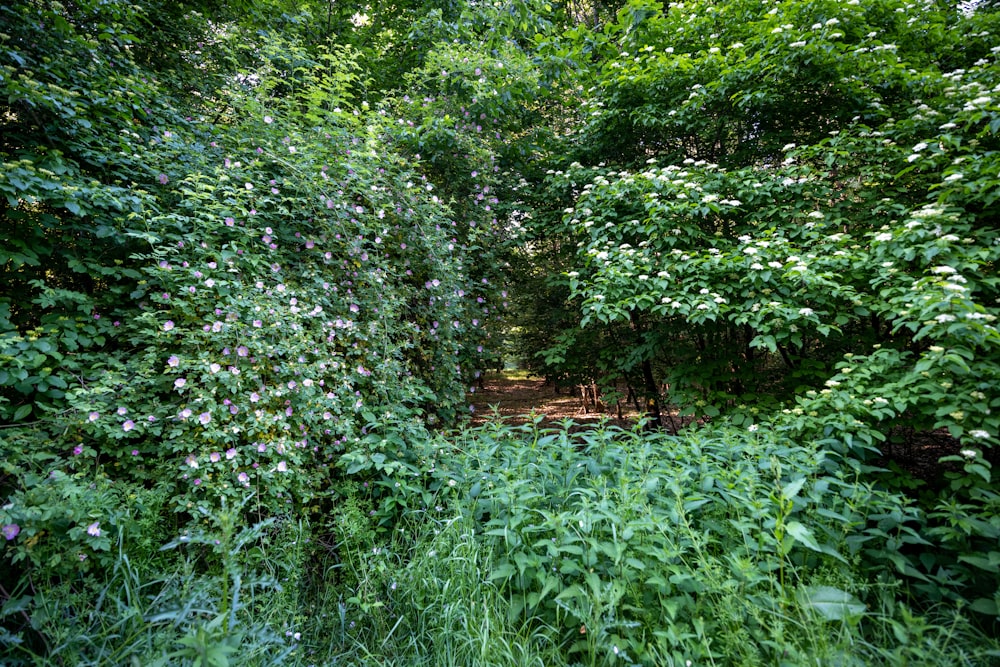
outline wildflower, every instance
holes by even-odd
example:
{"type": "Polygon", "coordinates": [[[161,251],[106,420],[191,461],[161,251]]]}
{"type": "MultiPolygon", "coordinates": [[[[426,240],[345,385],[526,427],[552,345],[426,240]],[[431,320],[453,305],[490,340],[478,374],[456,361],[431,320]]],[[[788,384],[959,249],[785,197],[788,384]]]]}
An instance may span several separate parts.
{"type": "Polygon", "coordinates": [[[186,383],[186,379],[184,378],[177,378],[174,382],[174,384],[175,388],[180,389],[184,387],[186,383]]]}
{"type": "Polygon", "coordinates": [[[98,417],[100,416],[98,412],[95,411],[88,414],[88,421],[93,422],[100,418],[98,417]]]}
{"type": "Polygon", "coordinates": [[[222,455],[217,452],[212,452],[209,457],[211,462],[215,463],[220,461],[221,460],[221,456],[222,455]]]}
{"type": "Polygon", "coordinates": [[[284,461],[280,461],[277,465],[277,469],[279,472],[283,472],[287,471],[287,463],[284,461]]]}
{"type": "Polygon", "coordinates": [[[16,538],[20,531],[20,525],[12,523],[13,524],[5,524],[0,528],[0,532],[7,541],[10,541],[16,538]]]}
{"type": "Polygon", "coordinates": [[[234,448],[229,448],[225,453],[226,459],[228,460],[232,460],[237,454],[237,450],[234,448]]]}
{"type": "Polygon", "coordinates": [[[168,176],[162,173],[158,175],[158,179],[159,183],[165,185],[169,180],[168,176]]]}
{"type": "Polygon", "coordinates": [[[748,427],[748,431],[752,433],[757,431],[759,427],[758,426],[757,424],[753,424],[748,427]]]}
{"type": "Polygon", "coordinates": [[[199,422],[203,425],[207,425],[211,420],[211,416],[210,412],[204,412],[199,415],[199,422]]]}
{"type": "Polygon", "coordinates": [[[803,308],[802,308],[798,311],[800,315],[806,316],[810,316],[814,314],[814,312],[811,308],[805,307],[803,308]]]}
{"type": "Polygon", "coordinates": [[[981,439],[985,439],[990,437],[990,433],[984,430],[978,429],[969,432],[969,435],[974,438],[981,439]]]}
{"type": "Polygon", "coordinates": [[[173,329],[175,325],[173,321],[171,320],[167,320],[163,325],[163,330],[165,331],[169,331],[173,329]]]}
{"type": "Polygon", "coordinates": [[[135,425],[134,421],[130,419],[125,421],[122,426],[123,430],[127,432],[132,430],[133,428],[134,430],[135,425]]]}
{"type": "Polygon", "coordinates": [[[167,361],[167,365],[171,367],[179,367],[179,359],[177,355],[171,355],[167,361]]]}
{"type": "Polygon", "coordinates": [[[240,472],[238,476],[238,481],[245,486],[249,485],[249,475],[245,472],[240,472]]]}
{"type": "Polygon", "coordinates": [[[189,455],[185,460],[185,464],[189,466],[190,468],[197,469],[199,466],[196,459],[193,455],[189,455]]]}
{"type": "Polygon", "coordinates": [[[83,450],[82,446],[78,445],[76,446],[75,446],[73,450],[73,454],[77,456],[81,454],[83,450]]]}
{"type": "Polygon", "coordinates": [[[99,522],[94,522],[88,526],[86,530],[87,534],[93,537],[101,537],[101,531],[99,522]]]}
{"type": "Polygon", "coordinates": [[[960,451],[962,456],[968,459],[973,459],[977,457],[977,452],[973,450],[969,449],[964,449],[960,451]]]}

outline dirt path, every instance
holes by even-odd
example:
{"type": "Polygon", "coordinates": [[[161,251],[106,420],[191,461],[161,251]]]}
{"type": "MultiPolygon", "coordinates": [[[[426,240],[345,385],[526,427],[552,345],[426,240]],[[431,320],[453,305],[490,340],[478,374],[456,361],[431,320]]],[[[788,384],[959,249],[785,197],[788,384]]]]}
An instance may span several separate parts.
{"type": "Polygon", "coordinates": [[[578,423],[596,423],[603,415],[611,418],[612,422],[625,426],[637,417],[635,411],[623,409],[623,420],[619,423],[615,406],[608,406],[606,412],[595,413],[593,407],[586,411],[579,393],[571,394],[564,388],[557,395],[553,386],[545,384],[544,380],[491,374],[484,379],[484,387],[469,394],[469,403],[475,407],[473,423],[483,423],[497,413],[511,423],[524,423],[526,415],[532,412],[543,415],[546,422],[555,422],[571,419],[578,423]]]}

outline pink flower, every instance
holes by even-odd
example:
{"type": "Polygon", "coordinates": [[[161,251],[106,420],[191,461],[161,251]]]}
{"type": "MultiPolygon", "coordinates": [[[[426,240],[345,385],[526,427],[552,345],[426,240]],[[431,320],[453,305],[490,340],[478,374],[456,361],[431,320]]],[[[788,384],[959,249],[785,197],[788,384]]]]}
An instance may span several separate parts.
{"type": "Polygon", "coordinates": [[[186,379],[184,378],[177,378],[174,382],[174,386],[178,389],[180,389],[184,387],[186,383],[186,379]]]}
{"type": "Polygon", "coordinates": [[[214,462],[219,462],[221,459],[221,455],[217,452],[212,452],[209,457],[211,462],[216,463],[214,462]]]}
{"type": "Polygon", "coordinates": [[[238,476],[238,480],[241,484],[245,485],[249,485],[249,475],[245,472],[241,472],[238,476]]]}
{"type": "Polygon", "coordinates": [[[208,424],[211,420],[211,416],[210,412],[204,412],[199,415],[199,422],[204,425],[208,424]]]}
{"type": "Polygon", "coordinates": [[[225,455],[227,460],[231,460],[236,457],[237,454],[237,450],[235,448],[231,448],[226,451],[225,455]]]}
{"type": "Polygon", "coordinates": [[[167,175],[162,173],[158,175],[158,180],[160,184],[167,184],[167,183],[169,179],[167,175]]]}
{"type": "Polygon", "coordinates": [[[79,455],[81,454],[83,450],[82,446],[78,445],[73,449],[73,454],[75,455],[79,455]]]}
{"type": "Polygon", "coordinates": [[[132,430],[135,426],[135,423],[131,420],[126,420],[123,424],[123,430],[127,432],[132,430]]]}
{"type": "Polygon", "coordinates": [[[246,357],[247,356],[249,351],[247,347],[242,345],[237,348],[237,352],[238,356],[242,357],[246,357]]]}
{"type": "Polygon", "coordinates": [[[169,331],[173,329],[175,325],[173,321],[171,320],[167,320],[163,325],[163,330],[165,331],[169,331]]]}
{"type": "Polygon", "coordinates": [[[86,530],[87,534],[93,537],[101,537],[101,531],[99,522],[94,522],[88,526],[86,530]]]}
{"type": "Polygon", "coordinates": [[[179,367],[179,357],[176,355],[172,355],[168,358],[167,363],[169,367],[179,367]]]}
{"type": "Polygon", "coordinates": [[[20,525],[11,523],[13,524],[5,524],[0,528],[0,532],[7,541],[10,541],[16,538],[20,531],[20,525]]]}
{"type": "Polygon", "coordinates": [[[88,421],[93,422],[97,420],[100,416],[98,412],[95,411],[88,414],[88,421]]]}

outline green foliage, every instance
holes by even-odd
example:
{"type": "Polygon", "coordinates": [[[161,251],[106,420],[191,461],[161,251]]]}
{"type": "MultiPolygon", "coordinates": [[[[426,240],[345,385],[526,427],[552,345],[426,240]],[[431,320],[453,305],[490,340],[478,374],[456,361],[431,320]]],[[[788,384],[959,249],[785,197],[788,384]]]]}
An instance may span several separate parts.
{"type": "Polygon", "coordinates": [[[1000,512],[993,467],[1000,416],[998,194],[997,17],[992,8],[874,2],[513,3],[411,2],[373,9],[308,2],[21,2],[0,8],[0,232],[0,561],[0,644],[13,664],[659,664],[985,664],[996,657],[1000,512]],[[469,386],[511,348],[504,328],[530,370],[557,381],[626,385],[656,419],[663,400],[706,427],[671,438],[646,421],[631,429],[499,425],[460,430],[469,386]],[[918,480],[885,457],[886,443],[906,430],[952,438],[938,475],[918,480]]]}
{"type": "Polygon", "coordinates": [[[352,562],[359,593],[345,601],[340,622],[348,638],[338,659],[396,664],[686,664],[688,660],[724,665],[842,661],[851,664],[934,664],[951,650],[963,664],[986,664],[999,648],[959,615],[917,615],[899,599],[901,582],[882,563],[903,560],[898,553],[926,545],[918,533],[919,511],[904,495],[877,490],[818,447],[802,447],[759,429],[714,429],[677,438],[603,426],[582,430],[571,423],[545,429],[537,422],[515,427],[492,424],[424,444],[421,466],[426,482],[415,490],[407,477],[399,492],[419,495],[394,535],[378,540],[352,562]]]}

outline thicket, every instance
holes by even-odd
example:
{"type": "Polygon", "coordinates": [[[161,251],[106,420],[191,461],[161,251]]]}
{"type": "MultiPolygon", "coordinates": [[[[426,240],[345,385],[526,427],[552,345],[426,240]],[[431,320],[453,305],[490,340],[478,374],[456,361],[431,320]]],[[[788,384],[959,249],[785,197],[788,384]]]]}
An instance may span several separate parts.
{"type": "Polygon", "coordinates": [[[0,8],[0,226],[0,528],[0,662],[12,664],[942,664],[996,664],[1000,504],[991,463],[1000,425],[998,295],[998,14],[989,3],[828,2],[404,4],[374,9],[310,3],[21,2],[0,8]],[[558,382],[591,382],[641,397],[647,417],[634,429],[491,425],[462,429],[470,389],[513,350],[532,371],[558,382]],[[891,460],[891,444],[907,433],[933,434],[946,447],[935,474],[916,476],[891,460]],[[670,409],[703,426],[664,434],[670,409]]]}

